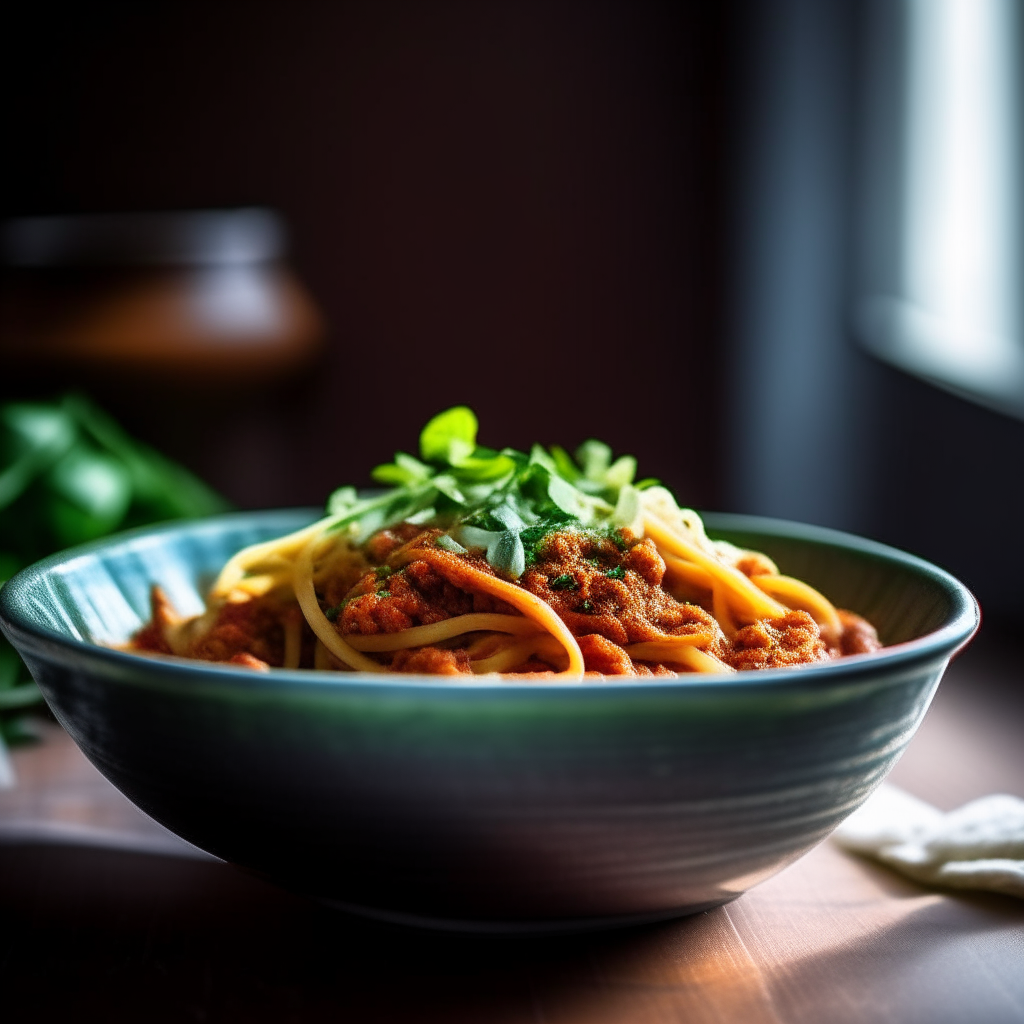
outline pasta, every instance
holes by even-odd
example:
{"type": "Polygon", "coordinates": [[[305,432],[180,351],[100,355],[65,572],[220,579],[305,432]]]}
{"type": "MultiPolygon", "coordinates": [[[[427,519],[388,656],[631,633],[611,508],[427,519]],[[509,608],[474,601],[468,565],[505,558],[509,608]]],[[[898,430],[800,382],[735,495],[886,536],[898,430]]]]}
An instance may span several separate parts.
{"type": "Polygon", "coordinates": [[[627,455],[613,461],[609,447],[590,440],[572,458],[561,448],[497,451],[476,445],[476,416],[465,406],[435,416],[421,434],[419,459],[403,453],[374,471],[376,481],[390,485],[383,494],[364,499],[347,487],[332,494],[326,518],[285,537],[246,548],[228,561],[211,589],[204,614],[183,620],[155,586],[152,619],[132,640],[131,650],[229,662],[260,670],[274,667],[382,673],[407,672],[449,675],[507,675],[538,679],[577,680],[587,676],[635,676],[718,673],[801,664],[875,650],[880,644],[869,622],[841,609],[805,582],[783,575],[766,555],[709,539],[697,513],[679,506],[669,491],[651,480],[634,483],[636,461],[627,455]]]}

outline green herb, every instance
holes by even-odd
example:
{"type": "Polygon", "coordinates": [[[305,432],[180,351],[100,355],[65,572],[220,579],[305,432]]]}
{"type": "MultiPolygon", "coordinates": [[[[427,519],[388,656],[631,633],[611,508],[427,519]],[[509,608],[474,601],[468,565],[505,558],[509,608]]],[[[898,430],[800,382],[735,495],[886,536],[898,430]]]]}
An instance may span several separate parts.
{"type": "Polygon", "coordinates": [[[606,572],[605,577],[616,580],[623,580],[625,577],[625,570],[621,565],[613,568],[606,572]]]}
{"type": "Polygon", "coordinates": [[[574,576],[566,573],[558,576],[551,580],[549,584],[552,589],[561,591],[566,590],[574,590],[578,589],[579,584],[574,576]]]}
{"type": "Polygon", "coordinates": [[[386,565],[382,565],[375,568],[374,570],[377,581],[383,581],[389,578],[396,571],[391,567],[386,565]]]}
{"type": "Polygon", "coordinates": [[[346,599],[335,606],[324,611],[325,617],[330,621],[334,622],[348,604],[350,599],[346,599]]]}
{"type": "MultiPolygon", "coordinates": [[[[592,439],[579,448],[576,462],[561,448],[535,445],[528,455],[513,449],[496,450],[477,444],[477,418],[467,406],[457,406],[434,417],[420,433],[419,457],[397,452],[394,461],[373,470],[374,479],[393,487],[384,494],[360,500],[349,487],[336,491],[328,503],[331,529],[344,530],[358,544],[383,528],[405,521],[439,526],[446,532],[434,542],[440,548],[461,554],[470,549],[485,550],[488,563],[500,574],[514,580],[541,558],[545,537],[558,530],[594,531],[597,537],[632,523],[640,509],[632,482],[637,464],[629,455],[614,459],[608,446],[592,439]]],[[[622,551],[626,543],[615,533],[611,537],[622,551]]]]}
{"type": "Polygon", "coordinates": [[[579,612],[590,614],[593,610],[593,604],[588,600],[584,600],[575,610],[579,612]]]}
{"type": "MultiPolygon", "coordinates": [[[[25,566],[57,550],[103,536],[114,531],[165,519],[203,516],[227,510],[227,503],[183,468],[130,437],[115,421],[81,395],[70,395],[54,403],[14,402],[0,405],[0,583],[25,566]]],[[[36,704],[42,697],[8,641],[0,637],[0,741],[13,742],[30,734],[25,719],[9,717],[12,712],[36,704]]]]}
{"type": "Polygon", "coordinates": [[[444,550],[454,554],[466,554],[468,550],[447,534],[440,534],[435,541],[435,545],[444,550]]]}
{"type": "Polygon", "coordinates": [[[390,591],[385,589],[376,592],[376,596],[381,599],[388,598],[392,596],[390,591]]]}

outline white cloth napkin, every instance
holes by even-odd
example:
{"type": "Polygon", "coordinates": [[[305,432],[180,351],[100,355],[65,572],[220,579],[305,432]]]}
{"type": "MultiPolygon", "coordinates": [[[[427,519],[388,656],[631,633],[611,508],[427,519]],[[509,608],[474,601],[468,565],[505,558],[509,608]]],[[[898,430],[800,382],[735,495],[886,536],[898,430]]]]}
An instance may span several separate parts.
{"type": "Polygon", "coordinates": [[[895,787],[885,784],[833,834],[835,839],[848,850],[875,858],[921,883],[937,886],[988,890],[1024,897],[1024,800],[1008,795],[991,795],[973,801],[947,814],[895,787]]]}

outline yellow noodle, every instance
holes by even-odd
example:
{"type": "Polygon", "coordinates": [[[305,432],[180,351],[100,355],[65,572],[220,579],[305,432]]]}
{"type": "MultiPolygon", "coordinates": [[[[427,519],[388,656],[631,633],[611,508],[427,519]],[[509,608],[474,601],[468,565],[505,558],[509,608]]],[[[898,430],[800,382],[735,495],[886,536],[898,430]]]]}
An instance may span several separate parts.
{"type": "Polygon", "coordinates": [[[684,538],[656,517],[647,514],[644,518],[645,534],[651,538],[659,549],[689,560],[707,571],[713,579],[725,586],[731,602],[735,601],[755,619],[768,617],[775,618],[785,614],[786,608],[757,588],[745,575],[735,568],[727,565],[705,552],[693,542],[684,538]]]}
{"type": "Polygon", "coordinates": [[[693,647],[680,647],[676,657],[678,662],[698,673],[732,673],[736,670],[706,652],[693,647]]]}
{"type": "Polygon", "coordinates": [[[243,599],[263,596],[277,588],[290,585],[292,573],[290,566],[287,572],[280,571],[263,573],[258,575],[247,576],[237,582],[225,596],[230,601],[239,599],[234,595],[243,595],[243,599]]]}
{"type": "Polygon", "coordinates": [[[672,660],[682,648],[700,647],[712,643],[715,638],[705,633],[695,633],[665,637],[651,641],[644,641],[623,646],[623,650],[632,658],[653,662],[672,660]]]}
{"type": "Polygon", "coordinates": [[[818,624],[836,632],[841,632],[842,627],[836,608],[820,592],[802,581],[787,576],[777,575],[758,575],[751,578],[752,582],[760,589],[785,603],[790,607],[807,611],[818,624]]]}
{"type": "Polygon", "coordinates": [[[476,674],[499,673],[508,672],[527,661],[534,653],[546,660],[564,659],[566,653],[563,647],[551,634],[546,633],[535,637],[524,639],[504,648],[487,658],[471,662],[472,671],[476,674]]]}
{"type": "Polygon", "coordinates": [[[385,633],[368,635],[354,634],[343,635],[346,642],[356,650],[366,652],[376,652],[391,651],[434,644],[469,632],[486,631],[523,635],[539,632],[541,628],[535,620],[526,617],[489,613],[473,613],[454,617],[431,624],[412,627],[392,633],[385,633]]]}
{"type": "Polygon", "coordinates": [[[315,548],[322,538],[321,533],[311,533],[297,559],[293,584],[297,600],[308,623],[322,643],[334,656],[353,669],[376,673],[387,671],[376,662],[355,650],[339,636],[320,608],[316,597],[313,580],[313,557],[315,548]]]}
{"type": "Polygon", "coordinates": [[[301,622],[290,615],[284,619],[284,644],[283,667],[287,669],[299,668],[301,656],[301,622]]]}
{"type": "Polygon", "coordinates": [[[677,574],[687,583],[699,589],[711,590],[713,586],[713,578],[707,570],[691,562],[665,552],[660,553],[670,573],[677,574]]]}
{"type": "Polygon", "coordinates": [[[700,673],[731,673],[735,670],[708,653],[696,647],[675,642],[671,643],[659,640],[627,646],[625,650],[633,658],[682,665],[700,673]]]}
{"type": "Polygon", "coordinates": [[[426,561],[457,585],[459,579],[451,580],[451,576],[469,578],[476,589],[503,600],[537,622],[546,631],[554,635],[565,649],[568,656],[568,668],[561,674],[581,679],[585,668],[582,653],[575,638],[551,607],[526,590],[484,572],[446,552],[435,549],[407,549],[400,558],[401,565],[416,560],[426,561]]]}
{"type": "Polygon", "coordinates": [[[262,566],[260,559],[266,558],[290,564],[296,557],[310,538],[321,536],[326,529],[333,525],[334,519],[321,520],[281,538],[252,545],[235,554],[225,565],[210,591],[210,597],[215,598],[226,595],[247,573],[262,566]]]}
{"type": "Polygon", "coordinates": [[[330,654],[319,639],[317,639],[314,651],[314,669],[319,670],[331,670],[334,666],[330,654]]]}
{"type": "Polygon", "coordinates": [[[717,583],[712,590],[712,602],[713,614],[727,637],[731,639],[737,631],[737,625],[733,617],[727,598],[724,587],[717,583]]]}

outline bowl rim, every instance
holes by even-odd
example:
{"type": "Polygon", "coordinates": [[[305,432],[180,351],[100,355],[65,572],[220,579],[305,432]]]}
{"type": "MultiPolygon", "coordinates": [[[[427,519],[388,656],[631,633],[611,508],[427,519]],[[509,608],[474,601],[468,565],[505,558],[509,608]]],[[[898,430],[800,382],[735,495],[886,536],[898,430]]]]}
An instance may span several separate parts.
{"type": "Polygon", "coordinates": [[[952,657],[968,643],[981,624],[981,608],[971,591],[953,575],[926,560],[876,541],[834,529],[775,518],[731,513],[700,513],[710,532],[746,532],[846,549],[909,569],[936,583],[950,598],[951,613],[944,625],[928,634],[868,653],[825,662],[748,672],[657,677],[585,678],[581,681],[546,681],[542,683],[483,676],[469,679],[408,674],[345,673],[306,669],[277,669],[258,673],[240,666],[168,656],[136,654],[65,634],[33,621],[25,606],[29,593],[56,570],[64,570],[107,549],[184,532],[228,529],[281,521],[289,531],[324,515],[317,507],[230,512],[205,518],[172,520],[125,531],[52,554],[20,570],[0,588],[0,629],[19,650],[22,645],[49,662],[80,664],[82,658],[112,667],[145,668],[154,679],[174,676],[261,691],[285,686],[290,691],[388,692],[409,695],[494,693],[531,695],[577,693],[613,694],[674,691],[719,693],[723,691],[821,687],[890,676],[926,661],[952,657]]]}

